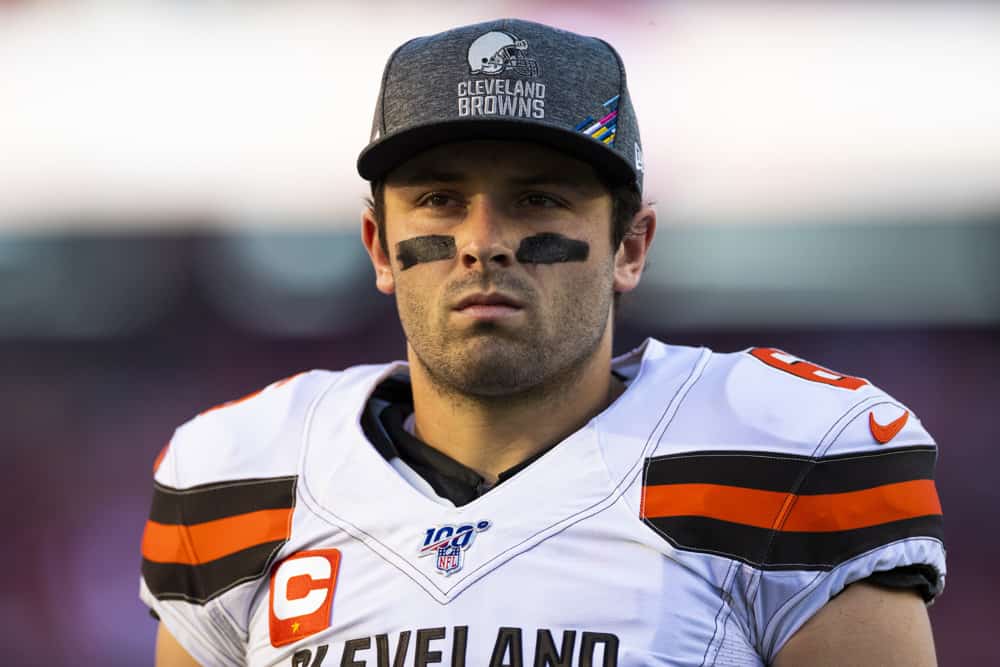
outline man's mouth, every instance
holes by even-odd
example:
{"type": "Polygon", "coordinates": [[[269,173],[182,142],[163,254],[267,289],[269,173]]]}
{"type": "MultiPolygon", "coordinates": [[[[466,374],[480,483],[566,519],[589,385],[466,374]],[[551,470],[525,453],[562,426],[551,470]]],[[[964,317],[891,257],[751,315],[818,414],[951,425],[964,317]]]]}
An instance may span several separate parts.
{"type": "Polygon", "coordinates": [[[483,320],[494,320],[514,316],[523,310],[524,306],[520,301],[512,297],[496,292],[490,293],[478,293],[467,295],[456,303],[453,309],[462,315],[483,320]]]}

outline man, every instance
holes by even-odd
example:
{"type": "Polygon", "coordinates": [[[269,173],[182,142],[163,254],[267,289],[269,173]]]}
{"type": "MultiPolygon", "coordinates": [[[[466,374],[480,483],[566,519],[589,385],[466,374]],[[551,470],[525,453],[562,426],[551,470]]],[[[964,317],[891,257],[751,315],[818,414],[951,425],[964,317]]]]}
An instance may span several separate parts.
{"type": "Polygon", "coordinates": [[[386,66],[370,144],[359,157],[359,173],[372,183],[373,201],[363,215],[362,234],[380,292],[395,294],[410,362],[305,373],[201,415],[179,429],[157,464],[155,496],[143,543],[142,598],[161,620],[157,665],[577,665],[929,665],[936,661],[925,604],[941,591],[945,574],[940,509],[932,479],[936,447],[915,416],[865,380],[838,374],[766,347],[728,355],[648,341],[636,351],[612,361],[612,326],[616,295],[637,287],[655,228],[655,212],[640,202],[643,169],[640,139],[621,61],[609,44],[521,20],[499,20],[413,40],[396,50],[386,66]]]}

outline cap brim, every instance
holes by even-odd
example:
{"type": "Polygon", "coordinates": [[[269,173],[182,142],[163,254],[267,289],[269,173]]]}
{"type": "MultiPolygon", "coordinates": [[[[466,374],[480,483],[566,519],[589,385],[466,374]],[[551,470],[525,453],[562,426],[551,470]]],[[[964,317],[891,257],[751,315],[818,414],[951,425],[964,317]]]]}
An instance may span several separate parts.
{"type": "Polygon", "coordinates": [[[494,118],[490,119],[459,119],[412,127],[384,138],[369,146],[358,156],[357,169],[362,178],[371,181],[380,179],[401,163],[426,150],[442,144],[473,140],[518,140],[536,142],[568,154],[589,164],[601,175],[615,185],[633,183],[636,179],[632,166],[610,147],[582,133],[533,121],[494,118]]]}

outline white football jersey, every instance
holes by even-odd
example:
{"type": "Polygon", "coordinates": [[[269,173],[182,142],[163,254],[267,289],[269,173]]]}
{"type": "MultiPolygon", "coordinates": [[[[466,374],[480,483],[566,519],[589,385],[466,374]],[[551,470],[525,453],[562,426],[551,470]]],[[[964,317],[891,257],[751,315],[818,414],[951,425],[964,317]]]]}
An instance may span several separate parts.
{"type": "Polygon", "coordinates": [[[154,501],[143,541],[142,598],[192,656],[205,665],[361,666],[520,666],[757,665],[769,663],[796,630],[847,584],[903,565],[924,567],[941,590],[945,572],[940,508],[933,480],[935,442],[907,408],[864,380],[835,373],[767,347],[726,354],[650,341],[613,364],[629,387],[610,407],[515,475],[461,508],[439,497],[398,460],[386,461],[367,440],[359,422],[369,397],[383,379],[406,371],[402,363],[305,373],[200,415],[179,428],[156,464],[154,501]]]}

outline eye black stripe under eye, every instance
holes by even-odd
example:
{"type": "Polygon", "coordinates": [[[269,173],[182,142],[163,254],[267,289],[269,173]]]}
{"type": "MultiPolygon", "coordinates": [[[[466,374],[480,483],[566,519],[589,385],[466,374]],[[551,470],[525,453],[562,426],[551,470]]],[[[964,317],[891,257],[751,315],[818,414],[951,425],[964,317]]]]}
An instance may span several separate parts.
{"type": "MultiPolygon", "coordinates": [[[[548,264],[575,261],[586,261],[589,255],[589,244],[583,241],[572,239],[557,233],[543,233],[523,238],[516,253],[516,260],[522,263],[548,264]]],[[[427,235],[404,240],[396,244],[397,258],[403,270],[411,268],[417,264],[453,258],[458,254],[454,237],[445,235],[427,235]]]]}
{"type": "Polygon", "coordinates": [[[531,263],[546,264],[576,261],[586,261],[589,255],[589,244],[583,241],[572,239],[556,233],[542,233],[524,238],[521,242],[516,253],[516,259],[522,263],[531,263]]]}
{"type": "Polygon", "coordinates": [[[397,253],[396,257],[401,266],[402,271],[408,269],[419,263],[429,262],[454,258],[457,252],[454,236],[442,235],[428,235],[407,239],[399,242],[396,247],[397,253]]]}

